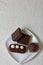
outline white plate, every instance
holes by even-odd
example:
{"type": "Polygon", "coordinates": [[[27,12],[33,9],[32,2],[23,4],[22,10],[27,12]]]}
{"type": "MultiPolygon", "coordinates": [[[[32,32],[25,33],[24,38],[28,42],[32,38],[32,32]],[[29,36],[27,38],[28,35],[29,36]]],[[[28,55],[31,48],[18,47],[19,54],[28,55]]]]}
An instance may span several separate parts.
{"type": "MultiPolygon", "coordinates": [[[[34,53],[30,52],[29,53],[29,49],[25,54],[15,53],[11,52],[8,50],[8,46],[11,44],[17,44],[17,42],[14,42],[11,37],[11,35],[6,42],[6,47],[9,53],[13,58],[15,60],[20,63],[25,63],[30,60],[37,55],[40,50],[40,47],[38,51],[34,53]]],[[[32,39],[31,42],[35,42],[39,43],[39,47],[40,45],[39,40],[37,38],[30,30],[26,29],[24,29],[23,32],[27,34],[32,35],[32,39]]]]}

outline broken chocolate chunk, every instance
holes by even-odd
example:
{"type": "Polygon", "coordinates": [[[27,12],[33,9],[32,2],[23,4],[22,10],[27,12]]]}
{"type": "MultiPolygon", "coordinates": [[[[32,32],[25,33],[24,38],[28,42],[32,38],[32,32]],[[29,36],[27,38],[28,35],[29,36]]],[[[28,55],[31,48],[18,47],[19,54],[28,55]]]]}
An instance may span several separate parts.
{"type": "Polygon", "coordinates": [[[30,40],[30,35],[25,35],[27,34],[22,33],[22,37],[16,42],[26,45],[28,45],[28,44],[30,40]]]}
{"type": "Polygon", "coordinates": [[[15,41],[19,40],[22,36],[21,29],[19,27],[12,35],[12,40],[15,41]]]}
{"type": "Polygon", "coordinates": [[[14,44],[10,44],[8,49],[9,49],[10,52],[22,53],[25,53],[26,51],[26,47],[22,45],[14,44]]]}

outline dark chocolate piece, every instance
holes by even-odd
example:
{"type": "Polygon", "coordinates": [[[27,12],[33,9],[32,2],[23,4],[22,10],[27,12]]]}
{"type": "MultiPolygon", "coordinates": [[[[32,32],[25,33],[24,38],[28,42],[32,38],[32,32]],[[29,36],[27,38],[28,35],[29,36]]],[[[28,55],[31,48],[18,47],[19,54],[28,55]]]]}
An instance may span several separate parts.
{"type": "Polygon", "coordinates": [[[12,35],[12,40],[15,41],[19,40],[22,36],[21,29],[19,27],[12,35]]]}
{"type": "Polygon", "coordinates": [[[30,35],[25,35],[27,34],[22,33],[22,37],[16,42],[26,45],[28,45],[28,44],[30,40],[30,35]]]}
{"type": "Polygon", "coordinates": [[[9,51],[19,53],[25,53],[26,51],[26,47],[22,45],[14,44],[10,44],[9,47],[9,51]]]}
{"type": "Polygon", "coordinates": [[[29,46],[29,51],[32,52],[36,52],[38,49],[38,44],[36,43],[30,43],[29,46]]]}

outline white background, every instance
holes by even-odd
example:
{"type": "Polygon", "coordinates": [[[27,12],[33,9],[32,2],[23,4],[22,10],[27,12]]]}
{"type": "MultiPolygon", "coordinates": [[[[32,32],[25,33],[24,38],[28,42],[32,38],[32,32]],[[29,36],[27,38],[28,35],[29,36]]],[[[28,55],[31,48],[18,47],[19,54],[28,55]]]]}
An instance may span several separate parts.
{"type": "MultiPolygon", "coordinates": [[[[18,27],[24,28],[22,27],[25,26],[32,30],[39,38],[42,44],[43,44],[43,0],[0,0],[0,65],[18,65],[18,63],[13,59],[12,58],[8,53],[5,46],[5,43],[8,38],[14,30],[18,27]]],[[[42,65],[43,63],[43,47],[42,49],[38,56],[31,61],[24,65],[42,65]]]]}

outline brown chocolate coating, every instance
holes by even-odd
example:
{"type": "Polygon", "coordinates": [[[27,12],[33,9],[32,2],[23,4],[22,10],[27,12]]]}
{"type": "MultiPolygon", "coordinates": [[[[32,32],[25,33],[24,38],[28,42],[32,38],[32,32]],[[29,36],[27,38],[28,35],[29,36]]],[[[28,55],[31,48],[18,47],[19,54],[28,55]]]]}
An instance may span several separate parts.
{"type": "Polygon", "coordinates": [[[15,44],[10,44],[8,49],[10,50],[8,51],[19,53],[25,53],[26,51],[26,47],[24,45],[23,48],[19,48],[23,45],[21,45],[15,44]],[[11,45],[14,45],[15,47],[13,48],[11,48],[11,45]],[[18,48],[16,48],[16,46],[16,45],[20,47],[18,48]]]}
{"type": "Polygon", "coordinates": [[[28,43],[30,40],[30,36],[23,33],[22,32],[22,37],[16,42],[26,45],[28,45],[28,43]]]}
{"type": "Polygon", "coordinates": [[[30,43],[29,46],[29,51],[32,52],[36,52],[38,49],[38,44],[36,43],[30,43]]]}
{"type": "Polygon", "coordinates": [[[19,28],[10,36],[12,36],[12,40],[15,41],[19,40],[22,36],[21,29],[19,28]]]}

